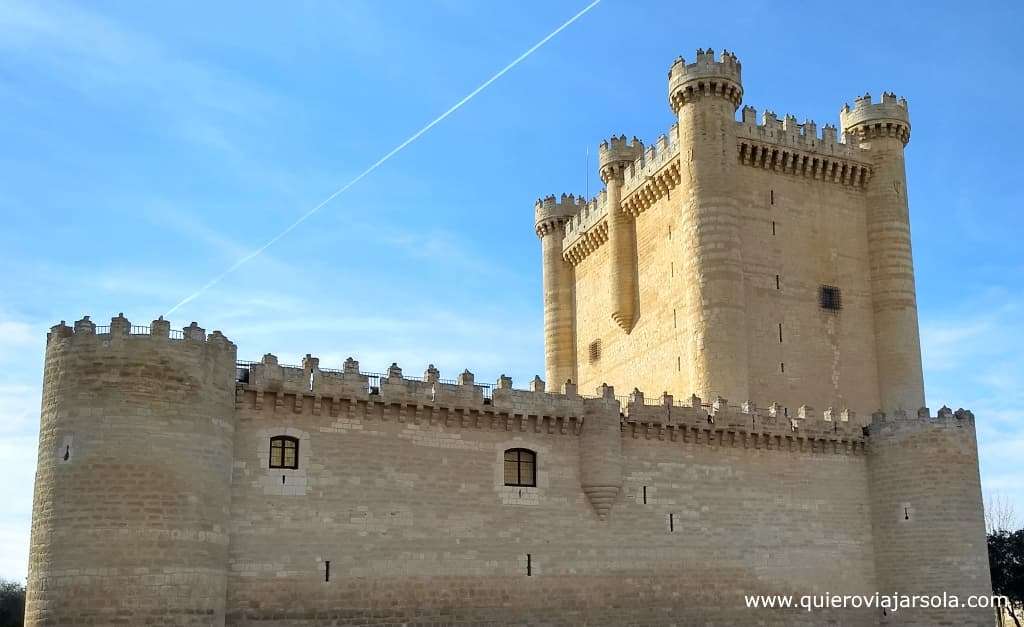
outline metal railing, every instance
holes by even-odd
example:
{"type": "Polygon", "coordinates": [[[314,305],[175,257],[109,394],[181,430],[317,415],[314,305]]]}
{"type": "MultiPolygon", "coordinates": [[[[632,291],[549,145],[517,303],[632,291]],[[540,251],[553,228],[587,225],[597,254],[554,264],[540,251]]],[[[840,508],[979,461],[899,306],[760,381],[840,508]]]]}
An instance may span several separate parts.
{"type": "MultiPolygon", "coordinates": [[[[384,373],[366,372],[360,371],[359,375],[366,378],[366,386],[369,394],[379,394],[382,381],[388,380],[388,375],[384,373]]],[[[254,361],[236,360],[236,382],[249,383],[250,371],[251,367],[263,363],[254,361]]],[[[473,383],[474,387],[480,388],[483,398],[488,401],[492,399],[493,385],[484,383],[473,383]]],[[[345,370],[319,368],[320,372],[334,374],[345,374],[345,370]]],[[[438,383],[455,386],[460,384],[455,380],[439,379],[438,383]]],[[[412,381],[425,382],[424,377],[403,376],[403,379],[412,381]]],[[[303,369],[302,366],[282,364],[278,364],[281,368],[303,369]]]]}

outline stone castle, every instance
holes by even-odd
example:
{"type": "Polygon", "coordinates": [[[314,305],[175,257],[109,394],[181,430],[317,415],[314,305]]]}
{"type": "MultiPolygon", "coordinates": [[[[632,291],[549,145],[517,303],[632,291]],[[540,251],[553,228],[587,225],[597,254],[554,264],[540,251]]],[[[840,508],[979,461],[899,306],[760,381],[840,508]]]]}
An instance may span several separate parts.
{"type": "Polygon", "coordinates": [[[676,123],[650,147],[620,135],[600,144],[600,175],[607,188],[592,199],[548,196],[534,206],[542,251],[546,374],[521,391],[504,375],[491,386],[467,371],[448,381],[432,366],[413,378],[394,365],[384,374],[365,373],[352,358],[330,370],[310,355],[291,367],[266,354],[260,362],[240,362],[229,339],[193,324],[178,332],[161,318],[139,328],[120,314],[101,328],[87,318],[51,328],[47,341],[28,584],[27,625],[397,625],[401,624],[688,625],[990,625],[990,609],[747,609],[744,594],[990,594],[974,418],[969,410],[925,409],[904,167],[910,125],[907,102],[887,93],[877,104],[867,95],[841,110],[839,128],[757,113],[742,103],[741,65],[734,54],[699,50],[693,64],[677,58],[668,75],[668,101],[676,123]]]}

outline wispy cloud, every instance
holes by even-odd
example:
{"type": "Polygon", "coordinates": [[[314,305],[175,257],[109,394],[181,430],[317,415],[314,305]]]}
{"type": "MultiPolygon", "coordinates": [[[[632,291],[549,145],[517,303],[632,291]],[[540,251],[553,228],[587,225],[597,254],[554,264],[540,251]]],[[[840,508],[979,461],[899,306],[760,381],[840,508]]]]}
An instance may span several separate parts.
{"type": "Polygon", "coordinates": [[[960,300],[961,305],[922,319],[921,336],[929,404],[934,407],[945,404],[968,407],[976,414],[978,428],[979,450],[983,487],[986,492],[1002,492],[1020,511],[1024,511],[1024,413],[1024,337],[1018,332],[1024,325],[1024,301],[1010,297],[1013,292],[1001,285],[979,288],[977,293],[960,300]]]}
{"type": "Polygon", "coordinates": [[[178,109],[187,106],[236,117],[249,117],[273,106],[273,98],[263,91],[200,62],[182,57],[153,38],[128,28],[111,19],[89,11],[79,4],[49,3],[45,5],[14,0],[6,3],[0,15],[0,46],[10,53],[29,53],[33,59],[47,64],[57,77],[92,97],[121,99],[134,94],[136,99],[169,109],[178,109]]]}

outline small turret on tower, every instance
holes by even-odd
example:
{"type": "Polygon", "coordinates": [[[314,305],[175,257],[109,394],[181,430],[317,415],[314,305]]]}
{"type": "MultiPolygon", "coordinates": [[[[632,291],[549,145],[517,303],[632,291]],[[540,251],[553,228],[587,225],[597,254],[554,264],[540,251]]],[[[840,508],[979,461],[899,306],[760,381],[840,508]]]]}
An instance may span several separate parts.
{"type": "MultiPolygon", "coordinates": [[[[671,66],[668,78],[669,105],[678,118],[682,208],[682,246],[686,253],[682,266],[685,319],[690,321],[690,330],[680,338],[686,354],[682,361],[691,365],[690,386],[700,395],[706,397],[749,398],[748,347],[745,335],[736,331],[747,324],[740,224],[744,199],[738,197],[734,159],[722,158],[736,151],[736,110],[742,102],[741,64],[734,54],[724,50],[716,61],[712,50],[699,49],[694,63],[688,65],[680,56],[671,66]]],[[[756,119],[756,110],[746,109],[743,118],[749,123],[756,119]]]]}
{"type": "Polygon", "coordinates": [[[732,102],[735,109],[741,103],[743,93],[741,75],[741,65],[735,54],[723,50],[719,60],[715,62],[713,49],[697,49],[695,64],[687,64],[681,55],[674,61],[669,71],[669,106],[675,114],[687,102],[699,97],[715,95],[723,97],[732,102]]]}
{"type": "Polygon", "coordinates": [[[852,108],[845,104],[840,113],[842,131],[847,140],[868,151],[873,164],[873,174],[866,187],[867,203],[867,230],[878,369],[879,391],[883,412],[914,411],[924,404],[924,388],[910,231],[904,150],[910,136],[910,123],[907,101],[887,91],[879,103],[873,103],[870,93],[856,99],[852,108]]]}
{"type": "Polygon", "coordinates": [[[880,137],[893,137],[899,139],[905,146],[910,140],[910,123],[907,99],[898,97],[892,92],[883,92],[881,102],[873,104],[869,93],[855,99],[853,109],[847,104],[840,110],[840,121],[843,132],[849,141],[858,142],[880,137]]]}
{"type": "Polygon", "coordinates": [[[565,224],[581,211],[586,205],[585,198],[563,193],[559,199],[552,195],[535,202],[535,230],[541,240],[544,307],[545,351],[546,377],[557,392],[569,380],[576,381],[574,278],[573,266],[563,259],[562,243],[565,233],[565,224]]]}
{"type": "Polygon", "coordinates": [[[602,142],[599,147],[599,160],[600,176],[606,185],[608,194],[608,230],[611,255],[611,284],[612,308],[611,317],[627,334],[631,331],[636,319],[638,297],[637,293],[636,240],[634,219],[622,209],[621,200],[625,171],[644,155],[644,144],[635,137],[629,142],[623,134],[602,142]]]}

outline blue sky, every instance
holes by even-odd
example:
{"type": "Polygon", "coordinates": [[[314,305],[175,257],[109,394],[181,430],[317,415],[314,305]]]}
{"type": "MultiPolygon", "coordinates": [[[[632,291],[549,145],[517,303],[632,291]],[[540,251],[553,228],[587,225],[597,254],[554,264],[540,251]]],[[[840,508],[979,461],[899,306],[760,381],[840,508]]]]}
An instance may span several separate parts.
{"type": "MultiPolygon", "coordinates": [[[[271,352],[290,363],[309,351],[334,368],[349,354],[378,372],[394,360],[414,374],[432,361],[449,377],[467,367],[485,380],[507,372],[520,386],[543,368],[539,246],[533,231],[533,201],[549,193],[586,191],[586,151],[614,132],[653,139],[673,122],[666,100],[666,71],[673,58],[706,46],[735,50],[744,65],[745,104],[835,124],[842,104],[867,91],[892,90],[909,99],[914,134],[908,149],[908,173],[928,404],[972,407],[978,419],[984,491],[1003,493],[1024,517],[1024,267],[1020,132],[1016,111],[1024,99],[1024,46],[1017,31],[1024,18],[1020,2],[910,3],[740,4],[606,1],[277,244],[172,317],[178,329],[192,320],[227,333],[245,359],[271,352]]],[[[26,566],[45,330],[53,323],[90,314],[100,322],[119,312],[144,325],[273,235],[443,111],[584,6],[585,2],[462,2],[458,0],[263,4],[41,3],[0,1],[0,382],[0,454],[6,473],[0,492],[0,576],[21,579],[26,566]]]]}

